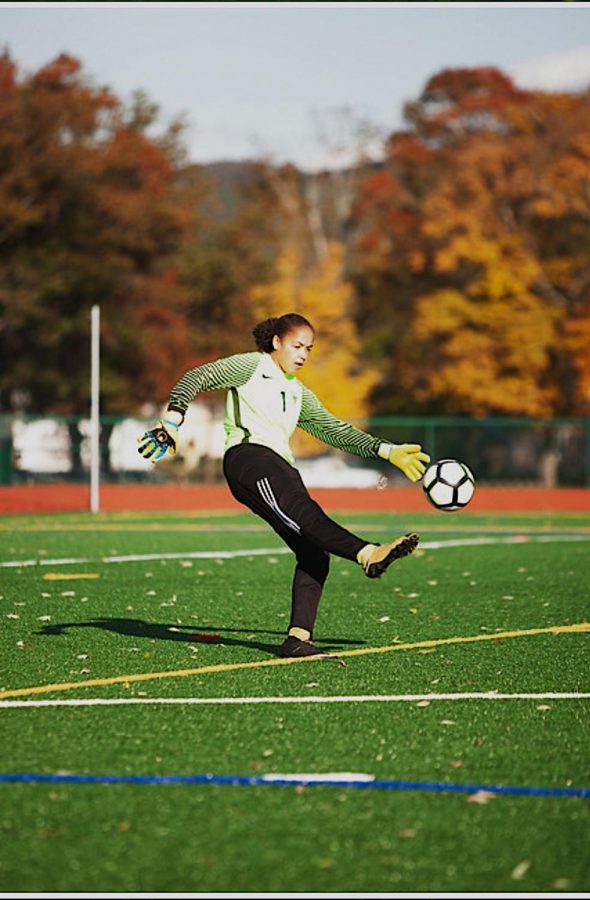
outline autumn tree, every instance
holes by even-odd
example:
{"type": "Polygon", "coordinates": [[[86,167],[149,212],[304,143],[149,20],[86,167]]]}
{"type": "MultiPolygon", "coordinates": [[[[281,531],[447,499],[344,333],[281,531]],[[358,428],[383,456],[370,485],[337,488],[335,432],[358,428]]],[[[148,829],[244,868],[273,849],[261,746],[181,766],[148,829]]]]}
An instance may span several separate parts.
{"type": "Polygon", "coordinates": [[[586,260],[590,243],[590,95],[521,91],[497,69],[447,70],[431,78],[419,100],[406,106],[407,131],[390,136],[385,167],[366,181],[358,204],[355,284],[359,295],[359,321],[367,338],[366,352],[384,360],[385,376],[374,396],[379,412],[548,415],[588,413],[590,401],[588,386],[590,276],[586,260]]]}
{"type": "Polygon", "coordinates": [[[250,341],[256,313],[250,306],[250,291],[253,285],[263,285],[276,277],[276,263],[280,253],[282,222],[279,201],[268,180],[266,164],[255,161],[249,161],[239,164],[214,164],[208,167],[203,196],[203,176],[199,167],[188,167],[184,177],[197,179],[200,200],[198,235],[186,243],[178,257],[180,278],[190,294],[186,311],[193,365],[221,356],[244,351],[246,342],[250,341]]]}
{"type": "MultiPolygon", "coordinates": [[[[308,268],[303,266],[301,250],[294,244],[285,247],[278,260],[276,280],[253,288],[250,294],[250,305],[259,320],[293,311],[307,318],[316,329],[316,340],[309,360],[302,375],[303,382],[333,414],[345,420],[358,422],[368,415],[367,398],[376,381],[376,371],[370,367],[362,364],[360,357],[360,343],[352,317],[352,288],[343,276],[343,262],[344,248],[339,243],[329,242],[325,258],[308,268]]],[[[297,431],[293,444],[295,451],[303,455],[320,452],[326,448],[312,437],[297,431]]]]}
{"type": "Polygon", "coordinates": [[[88,412],[89,350],[89,311],[94,303],[102,308],[102,411],[108,413],[136,411],[142,402],[162,396],[169,385],[170,374],[190,358],[185,313],[189,296],[173,260],[186,235],[195,229],[194,198],[178,181],[182,166],[181,123],[175,122],[158,138],[150,137],[159,110],[140,93],[126,109],[108,88],[95,87],[84,77],[79,60],[64,54],[31,75],[19,78],[16,65],[6,52],[0,59],[0,353],[5,362],[0,375],[0,396],[3,409],[84,414],[88,412]]]}

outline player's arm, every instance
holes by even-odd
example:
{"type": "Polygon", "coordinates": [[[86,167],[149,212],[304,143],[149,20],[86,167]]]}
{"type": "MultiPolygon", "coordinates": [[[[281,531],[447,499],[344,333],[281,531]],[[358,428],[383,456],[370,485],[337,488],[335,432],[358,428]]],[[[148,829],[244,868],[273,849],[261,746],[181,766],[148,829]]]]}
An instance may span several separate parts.
{"type": "Polygon", "coordinates": [[[138,439],[139,445],[138,452],[146,458],[156,462],[168,454],[175,454],[179,430],[183,422],[189,403],[202,391],[209,391],[217,389],[227,389],[245,384],[252,375],[260,361],[261,353],[251,352],[219,359],[188,370],[171,390],[169,402],[165,414],[155,427],[147,431],[138,439]]]}
{"type": "Polygon", "coordinates": [[[408,479],[414,482],[421,478],[425,470],[425,464],[431,458],[423,452],[420,444],[394,444],[386,442],[355,427],[331,414],[320,402],[313,392],[303,386],[302,407],[298,425],[304,430],[325,443],[339,449],[367,458],[383,458],[400,469],[408,479]]]}

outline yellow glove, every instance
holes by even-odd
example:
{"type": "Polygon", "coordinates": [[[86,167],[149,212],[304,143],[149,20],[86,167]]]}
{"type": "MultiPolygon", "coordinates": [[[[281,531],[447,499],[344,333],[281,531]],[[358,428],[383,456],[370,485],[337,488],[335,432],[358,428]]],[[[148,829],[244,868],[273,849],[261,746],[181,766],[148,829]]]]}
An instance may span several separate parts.
{"type": "Polygon", "coordinates": [[[430,456],[426,453],[422,451],[421,445],[417,444],[390,444],[382,443],[379,448],[378,455],[382,458],[387,460],[394,465],[399,468],[408,479],[413,482],[419,481],[422,477],[426,469],[425,463],[430,462],[430,456]]]}

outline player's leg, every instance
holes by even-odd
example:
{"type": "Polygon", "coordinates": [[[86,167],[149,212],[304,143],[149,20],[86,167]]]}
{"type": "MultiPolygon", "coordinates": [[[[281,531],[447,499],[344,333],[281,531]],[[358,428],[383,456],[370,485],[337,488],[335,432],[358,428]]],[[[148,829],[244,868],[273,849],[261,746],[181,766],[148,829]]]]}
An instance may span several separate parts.
{"type": "Polygon", "coordinates": [[[309,494],[297,470],[270,449],[256,445],[241,445],[228,450],[224,460],[224,470],[228,484],[234,496],[271,524],[273,528],[278,524],[287,528],[289,532],[304,538],[326,552],[360,563],[366,575],[371,578],[379,577],[396,560],[413,552],[420,540],[416,534],[403,535],[389,544],[377,545],[367,542],[332,520],[309,494]]]}
{"type": "Polygon", "coordinates": [[[272,525],[311,542],[327,553],[354,560],[367,542],[330,519],[308,493],[299,473],[295,468],[273,451],[260,445],[245,444],[229,449],[224,458],[224,473],[230,489],[235,497],[272,525]]]}
{"type": "Polygon", "coordinates": [[[332,656],[318,648],[312,643],[314,629],[324,585],[328,575],[330,558],[328,554],[310,542],[296,535],[284,532],[278,527],[277,531],[294,552],[297,560],[292,582],[291,611],[288,634],[280,649],[280,655],[286,657],[313,656],[332,656]]]}
{"type": "MultiPolygon", "coordinates": [[[[266,521],[293,551],[297,560],[292,583],[291,612],[288,635],[280,650],[281,656],[291,657],[306,656],[330,656],[314,646],[311,640],[317,616],[319,604],[329,569],[329,554],[302,536],[296,522],[274,501],[266,488],[261,492],[258,487],[262,471],[267,474],[261,477],[268,478],[269,466],[264,453],[258,454],[263,448],[251,447],[249,451],[238,453],[229,452],[223,465],[228,483],[234,496],[266,521]]],[[[273,476],[273,485],[277,484],[277,472],[273,476]]],[[[289,463],[283,463],[290,469],[289,463]]]]}
{"type": "Polygon", "coordinates": [[[292,584],[292,602],[289,629],[297,628],[308,633],[306,639],[312,638],[323,588],[329,572],[330,559],[329,555],[312,544],[300,539],[293,548],[296,554],[297,561],[292,584]]]}

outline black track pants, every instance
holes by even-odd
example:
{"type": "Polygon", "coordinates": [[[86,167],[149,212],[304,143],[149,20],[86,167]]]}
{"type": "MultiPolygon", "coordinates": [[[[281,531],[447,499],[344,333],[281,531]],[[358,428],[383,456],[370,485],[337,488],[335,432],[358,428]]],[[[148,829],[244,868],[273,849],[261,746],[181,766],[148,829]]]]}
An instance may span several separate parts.
{"type": "Polygon", "coordinates": [[[233,496],[270,524],[296,555],[297,562],[292,585],[292,602],[290,627],[296,626],[313,632],[322,590],[329,571],[329,553],[351,560],[356,560],[357,553],[368,542],[356,536],[329,518],[309,494],[297,470],[271,449],[256,444],[243,444],[227,450],[224,459],[224,474],[233,496]]]}

